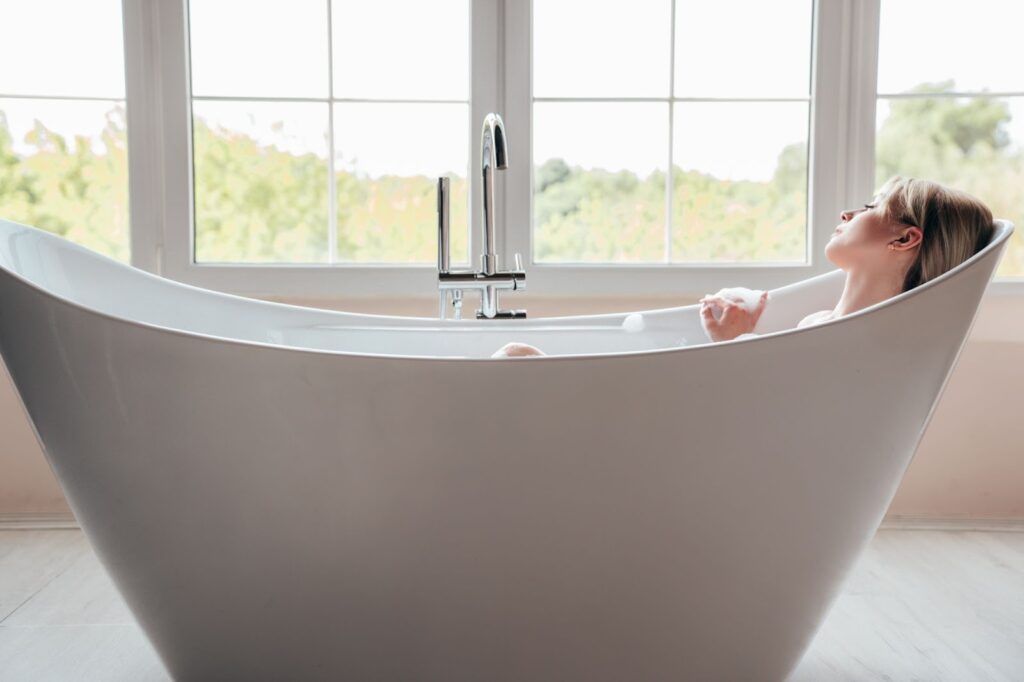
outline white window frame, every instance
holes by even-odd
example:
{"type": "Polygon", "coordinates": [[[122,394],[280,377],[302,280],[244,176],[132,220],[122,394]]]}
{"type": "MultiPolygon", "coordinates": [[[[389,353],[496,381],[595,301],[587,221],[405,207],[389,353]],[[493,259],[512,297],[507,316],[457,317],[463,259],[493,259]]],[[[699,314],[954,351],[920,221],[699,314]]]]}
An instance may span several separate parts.
{"type": "MultiPolygon", "coordinates": [[[[481,122],[490,110],[502,115],[508,137],[509,167],[495,176],[499,252],[504,266],[519,251],[527,265],[529,294],[566,296],[699,295],[727,285],[774,288],[835,269],[822,254],[841,209],[861,203],[873,193],[879,0],[816,0],[814,10],[808,177],[808,263],[795,265],[670,263],[634,265],[545,264],[532,262],[532,193],[531,0],[470,0],[471,45],[470,121],[481,122]]],[[[191,100],[189,90],[186,0],[122,0],[124,16],[132,265],[196,286],[249,296],[328,298],[351,296],[433,296],[436,292],[436,265],[324,264],[230,264],[193,262],[193,210],[191,146],[191,100]]],[[[476,266],[480,223],[480,129],[470,125],[470,255],[476,266]]],[[[1024,293],[1024,277],[990,284],[997,293],[1024,293]]]]}

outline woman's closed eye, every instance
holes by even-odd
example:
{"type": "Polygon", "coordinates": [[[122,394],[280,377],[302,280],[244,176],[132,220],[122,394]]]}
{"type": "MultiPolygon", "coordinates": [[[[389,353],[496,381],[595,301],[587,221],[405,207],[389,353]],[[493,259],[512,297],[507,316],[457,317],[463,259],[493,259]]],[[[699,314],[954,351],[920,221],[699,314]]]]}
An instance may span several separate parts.
{"type": "Polygon", "coordinates": [[[861,207],[856,209],[850,209],[846,210],[841,213],[841,219],[845,221],[851,220],[856,215],[866,210],[871,210],[876,208],[877,204],[865,204],[861,207]]]}

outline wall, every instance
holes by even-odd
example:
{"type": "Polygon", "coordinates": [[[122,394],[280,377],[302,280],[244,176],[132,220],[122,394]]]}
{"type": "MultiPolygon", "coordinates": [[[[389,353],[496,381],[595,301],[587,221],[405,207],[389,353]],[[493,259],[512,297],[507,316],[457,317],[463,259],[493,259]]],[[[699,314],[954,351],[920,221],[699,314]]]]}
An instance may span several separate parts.
{"type": "MultiPolygon", "coordinates": [[[[1024,297],[985,295],[976,323],[917,452],[889,509],[889,519],[900,517],[1011,519],[1024,520],[1024,316],[1024,297]]],[[[0,377],[0,512],[1,516],[65,514],[70,513],[59,487],[50,470],[4,367],[0,377]]],[[[693,299],[644,298],[594,299],[533,298],[517,295],[516,306],[527,308],[533,317],[649,309],[692,303],[693,299]]],[[[436,297],[420,299],[352,299],[329,301],[290,300],[286,302],[363,312],[428,316],[436,315],[436,297]]]]}

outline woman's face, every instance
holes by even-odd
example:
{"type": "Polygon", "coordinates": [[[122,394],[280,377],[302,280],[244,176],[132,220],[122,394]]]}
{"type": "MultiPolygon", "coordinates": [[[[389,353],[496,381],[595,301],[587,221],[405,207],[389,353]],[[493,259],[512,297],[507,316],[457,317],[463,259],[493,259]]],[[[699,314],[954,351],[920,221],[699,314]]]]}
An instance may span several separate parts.
{"type": "Polygon", "coordinates": [[[840,215],[840,221],[825,248],[825,255],[834,264],[844,270],[857,269],[872,269],[881,263],[894,262],[894,256],[913,258],[915,249],[920,243],[921,230],[916,227],[893,222],[884,215],[879,207],[880,197],[876,197],[862,208],[843,211],[840,215]],[[894,249],[889,249],[890,244],[894,245],[894,249]]]}

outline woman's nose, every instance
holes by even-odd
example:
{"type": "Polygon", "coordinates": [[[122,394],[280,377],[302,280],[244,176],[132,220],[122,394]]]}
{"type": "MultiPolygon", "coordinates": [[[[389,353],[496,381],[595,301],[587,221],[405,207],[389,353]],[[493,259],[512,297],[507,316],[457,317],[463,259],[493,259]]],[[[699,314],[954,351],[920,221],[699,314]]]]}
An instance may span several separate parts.
{"type": "Polygon", "coordinates": [[[852,212],[847,210],[843,210],[840,215],[841,219],[843,222],[847,222],[851,219],[852,215],[852,212]]]}

